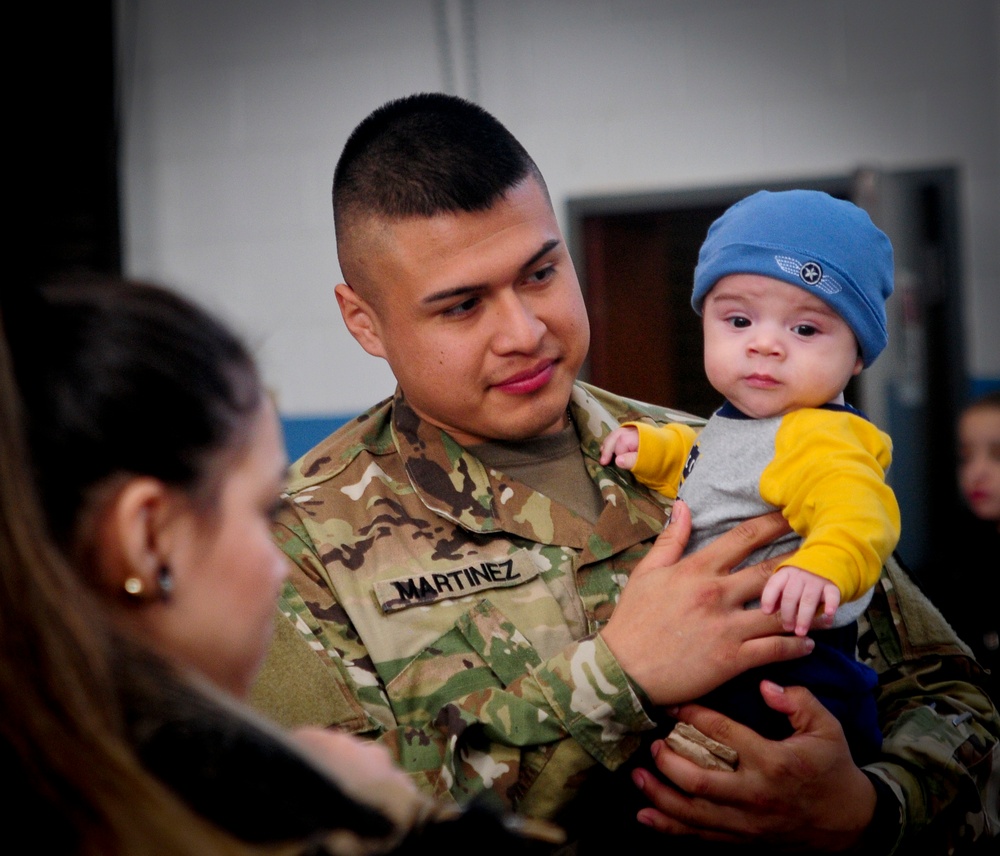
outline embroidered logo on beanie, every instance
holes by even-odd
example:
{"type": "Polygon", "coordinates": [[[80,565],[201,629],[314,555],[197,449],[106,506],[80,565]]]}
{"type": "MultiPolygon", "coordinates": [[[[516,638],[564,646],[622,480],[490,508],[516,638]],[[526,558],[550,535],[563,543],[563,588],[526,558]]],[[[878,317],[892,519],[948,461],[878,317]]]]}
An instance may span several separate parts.
{"type": "Polygon", "coordinates": [[[777,192],[759,191],[729,207],[711,226],[699,253],[691,302],[699,315],[706,295],[722,277],[733,274],[756,274],[775,278],[813,292],[839,314],[854,332],[866,368],[881,353],[888,341],[885,302],[893,290],[893,249],[887,236],[873,224],[867,212],[852,203],[820,191],[794,190],[777,192]]]}
{"type": "Polygon", "coordinates": [[[830,277],[825,276],[821,265],[814,261],[800,262],[792,257],[776,255],[775,260],[779,267],[786,272],[796,275],[806,284],[817,288],[828,294],[834,294],[842,290],[842,286],[830,277]]]}

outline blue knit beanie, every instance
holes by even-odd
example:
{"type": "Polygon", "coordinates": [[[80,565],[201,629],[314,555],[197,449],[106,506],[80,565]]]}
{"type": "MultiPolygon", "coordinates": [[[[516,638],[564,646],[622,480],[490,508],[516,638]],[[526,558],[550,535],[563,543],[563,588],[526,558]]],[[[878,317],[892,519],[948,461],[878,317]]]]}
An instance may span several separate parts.
{"type": "Polygon", "coordinates": [[[803,288],[826,302],[845,320],[857,338],[865,368],[883,351],[888,339],[885,302],[893,290],[893,250],[888,237],[873,224],[868,214],[853,204],[814,190],[792,190],[779,192],[760,191],[734,204],[712,224],[699,253],[691,304],[700,316],[706,294],[721,278],[730,274],[756,274],[771,277],[803,288]]]}

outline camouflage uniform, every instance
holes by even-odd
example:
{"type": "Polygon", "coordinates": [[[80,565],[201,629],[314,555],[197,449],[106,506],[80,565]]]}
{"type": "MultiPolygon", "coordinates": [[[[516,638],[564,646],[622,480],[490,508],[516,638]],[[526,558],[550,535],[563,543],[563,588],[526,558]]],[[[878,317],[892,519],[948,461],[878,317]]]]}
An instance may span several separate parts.
{"type": "MultiPolygon", "coordinates": [[[[274,647],[254,693],[254,703],[287,726],[313,722],[379,738],[426,792],[464,804],[478,795],[534,816],[553,817],[576,792],[595,763],[612,770],[625,763],[654,724],[644,703],[597,633],[608,619],[630,572],[664,526],[670,501],[635,483],[629,474],[598,463],[600,440],[615,426],[628,420],[703,422],[686,414],[627,400],[579,383],[569,404],[589,472],[607,502],[594,525],[527,487],[487,468],[444,433],[420,420],[398,392],[334,434],[296,462],[276,538],[295,564],[284,592],[274,647]]],[[[871,768],[900,797],[907,835],[942,817],[942,834],[970,836],[997,822],[997,808],[983,809],[989,771],[998,766],[1000,719],[987,700],[966,682],[977,670],[960,644],[904,576],[886,576],[861,627],[860,653],[883,675],[881,707],[887,758],[871,768]],[[910,587],[901,601],[893,584],[910,587]]]]}

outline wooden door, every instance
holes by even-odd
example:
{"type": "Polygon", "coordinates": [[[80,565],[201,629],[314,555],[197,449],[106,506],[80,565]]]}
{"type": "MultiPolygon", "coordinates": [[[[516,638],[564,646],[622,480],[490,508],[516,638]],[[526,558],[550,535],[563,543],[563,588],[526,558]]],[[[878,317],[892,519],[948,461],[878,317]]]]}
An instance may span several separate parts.
{"type": "Polygon", "coordinates": [[[689,305],[698,248],[710,223],[723,209],[714,207],[703,209],[585,217],[582,225],[587,306],[591,321],[592,343],[587,376],[592,383],[633,398],[667,405],[706,416],[721,402],[704,377],[700,320],[689,305]]]}

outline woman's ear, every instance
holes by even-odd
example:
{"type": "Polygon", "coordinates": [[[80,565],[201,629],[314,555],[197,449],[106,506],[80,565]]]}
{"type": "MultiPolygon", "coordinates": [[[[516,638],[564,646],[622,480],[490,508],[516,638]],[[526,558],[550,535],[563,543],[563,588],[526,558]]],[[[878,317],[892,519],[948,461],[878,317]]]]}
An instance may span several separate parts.
{"type": "Polygon", "coordinates": [[[169,539],[169,525],[176,515],[177,494],[160,481],[150,477],[140,476],[129,478],[105,498],[94,522],[95,539],[92,548],[92,560],[102,588],[140,598],[158,596],[158,574],[166,562],[169,539]]]}
{"type": "Polygon", "coordinates": [[[364,299],[346,283],[336,285],[335,291],[336,299],[346,326],[351,334],[367,352],[373,356],[385,358],[386,352],[380,335],[377,315],[368,302],[364,299]]]}

